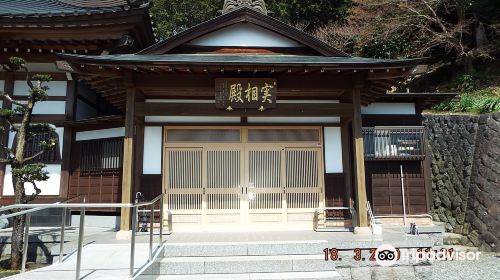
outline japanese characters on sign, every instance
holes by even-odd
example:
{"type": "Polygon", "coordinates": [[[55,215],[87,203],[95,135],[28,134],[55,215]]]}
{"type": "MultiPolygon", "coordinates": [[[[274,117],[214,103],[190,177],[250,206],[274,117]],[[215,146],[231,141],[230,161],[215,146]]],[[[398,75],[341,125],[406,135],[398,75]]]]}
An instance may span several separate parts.
{"type": "Polygon", "coordinates": [[[215,81],[216,92],[215,96],[216,102],[216,108],[231,111],[237,109],[257,109],[261,111],[276,108],[276,102],[277,84],[275,79],[261,78],[220,78],[215,81]]]}

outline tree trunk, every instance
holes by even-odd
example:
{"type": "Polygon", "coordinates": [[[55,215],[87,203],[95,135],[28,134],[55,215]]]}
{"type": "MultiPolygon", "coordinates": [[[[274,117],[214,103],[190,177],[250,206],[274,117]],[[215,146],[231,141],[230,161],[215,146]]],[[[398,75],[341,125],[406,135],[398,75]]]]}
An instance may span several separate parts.
{"type": "MultiPolygon", "coordinates": [[[[21,265],[22,255],[22,249],[24,232],[25,220],[25,215],[14,217],[13,222],[13,228],[11,238],[11,270],[19,270],[21,265]]],[[[13,178],[15,190],[15,204],[20,204],[24,202],[25,198],[25,193],[24,186],[22,182],[13,178]]]]}
{"type": "Polygon", "coordinates": [[[11,239],[11,261],[10,265],[12,270],[17,270],[21,269],[23,241],[25,221],[24,216],[18,216],[13,218],[13,227],[11,239]]]}

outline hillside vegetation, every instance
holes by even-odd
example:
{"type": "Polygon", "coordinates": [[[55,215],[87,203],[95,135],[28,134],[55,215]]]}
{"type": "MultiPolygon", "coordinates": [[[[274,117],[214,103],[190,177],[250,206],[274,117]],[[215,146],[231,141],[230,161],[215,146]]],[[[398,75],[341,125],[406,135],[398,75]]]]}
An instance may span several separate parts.
{"type": "MultiPolygon", "coordinates": [[[[459,92],[460,96],[455,100],[434,106],[433,111],[481,113],[500,111],[500,86],[498,57],[500,53],[500,0],[320,0],[316,1],[302,0],[266,0],[266,4],[271,16],[293,25],[346,52],[358,56],[381,58],[427,57],[431,69],[428,74],[410,79],[400,84],[400,90],[410,89],[411,92],[459,92]]],[[[159,38],[165,38],[219,15],[224,2],[223,0],[155,0],[151,11],[159,38]]]]}

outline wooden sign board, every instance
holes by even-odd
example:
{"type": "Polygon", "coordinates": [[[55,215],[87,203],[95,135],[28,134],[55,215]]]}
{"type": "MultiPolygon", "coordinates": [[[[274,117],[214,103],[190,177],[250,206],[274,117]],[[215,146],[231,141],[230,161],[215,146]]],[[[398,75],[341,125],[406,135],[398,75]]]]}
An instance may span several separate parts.
{"type": "Polygon", "coordinates": [[[276,79],[264,78],[219,78],[215,80],[215,94],[216,108],[231,111],[237,109],[257,109],[263,111],[267,109],[271,109],[276,108],[277,84],[276,79]]]}

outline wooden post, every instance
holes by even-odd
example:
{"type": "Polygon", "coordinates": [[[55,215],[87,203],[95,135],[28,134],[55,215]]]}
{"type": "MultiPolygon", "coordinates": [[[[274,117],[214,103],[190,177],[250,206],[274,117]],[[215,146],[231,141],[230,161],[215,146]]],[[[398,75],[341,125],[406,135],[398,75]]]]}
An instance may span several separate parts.
{"type": "Polygon", "coordinates": [[[351,207],[353,206],[352,191],[352,174],[351,170],[352,162],[351,158],[350,132],[349,126],[350,124],[346,118],[341,118],[341,134],[342,156],[342,161],[344,177],[345,185],[344,184],[345,190],[345,196],[344,206],[351,207]]]}
{"type": "Polygon", "coordinates": [[[367,201],[367,196],[365,180],[364,150],[362,130],[362,124],[360,94],[360,87],[356,86],[353,90],[353,118],[352,122],[353,138],[354,166],[354,179],[356,196],[355,197],[355,203],[357,211],[357,215],[358,229],[354,232],[363,233],[369,232],[361,228],[367,228],[368,224],[367,209],[366,205],[367,201]]]}
{"type": "MultiPolygon", "coordinates": [[[[64,131],[62,149],[62,153],[61,172],[60,189],[59,196],[62,198],[69,198],[70,192],[69,188],[70,174],[71,152],[72,143],[73,139],[73,128],[69,127],[64,127],[64,131]]],[[[65,110],[66,120],[74,120],[74,115],[76,104],[76,82],[72,80],[67,80],[67,95],[66,99],[65,110]]]]}
{"type": "MultiPolygon", "coordinates": [[[[134,138],[135,130],[134,126],[135,118],[135,108],[136,88],[132,85],[128,85],[126,92],[126,106],[125,129],[123,161],[122,184],[122,203],[132,203],[132,195],[134,179],[134,138]]],[[[121,208],[121,216],[120,231],[127,231],[131,230],[130,223],[132,217],[130,215],[130,208],[121,208]]]]}

